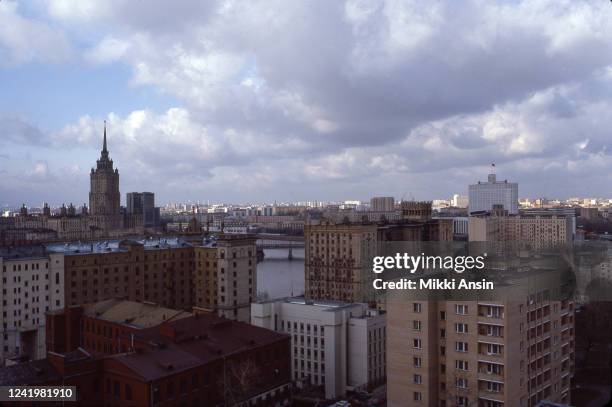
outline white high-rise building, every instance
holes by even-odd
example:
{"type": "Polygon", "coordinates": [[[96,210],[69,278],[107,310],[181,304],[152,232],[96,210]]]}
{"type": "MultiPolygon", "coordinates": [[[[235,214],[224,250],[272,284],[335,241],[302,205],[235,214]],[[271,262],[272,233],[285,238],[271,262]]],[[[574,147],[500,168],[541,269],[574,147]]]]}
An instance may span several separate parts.
{"type": "Polygon", "coordinates": [[[477,184],[469,185],[469,213],[484,211],[491,211],[494,205],[503,205],[503,207],[510,214],[518,214],[518,183],[508,182],[507,180],[501,181],[497,181],[495,171],[495,167],[493,163],[491,172],[488,176],[487,182],[483,182],[479,181],[477,184]]]}
{"type": "Polygon", "coordinates": [[[459,195],[460,194],[454,194],[451,200],[451,205],[452,207],[461,208],[467,208],[468,206],[468,197],[459,195]]]}

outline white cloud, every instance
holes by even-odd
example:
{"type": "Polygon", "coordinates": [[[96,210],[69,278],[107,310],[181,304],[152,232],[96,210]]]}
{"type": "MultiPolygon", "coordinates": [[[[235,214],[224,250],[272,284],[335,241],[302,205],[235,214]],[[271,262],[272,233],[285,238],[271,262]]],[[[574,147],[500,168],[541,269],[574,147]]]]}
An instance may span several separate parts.
{"type": "Polygon", "coordinates": [[[106,37],[93,48],[85,53],[85,58],[89,61],[95,64],[106,64],[115,62],[125,56],[130,48],[130,44],[129,42],[112,37],[106,37]]]}
{"type": "Polygon", "coordinates": [[[39,62],[58,63],[66,61],[70,58],[72,51],[71,47],[63,32],[41,21],[23,18],[18,11],[18,3],[11,1],[0,1],[0,66],[12,66],[30,62],[39,62]]]}
{"type": "MultiPolygon", "coordinates": [[[[456,2],[385,1],[305,2],[267,1],[182,2],[178,5],[152,0],[144,7],[130,0],[48,1],[49,18],[70,33],[94,29],[83,56],[94,64],[120,62],[132,69],[131,85],[151,87],[178,100],[177,107],[158,114],[146,106],[129,113],[107,115],[112,155],[134,180],[155,177],[172,192],[189,187],[189,193],[223,193],[223,186],[240,185],[226,194],[248,198],[247,193],[287,195],[317,193],[317,197],[372,190],[384,185],[398,185],[395,190],[439,188],[445,191],[473,181],[484,170],[480,165],[493,161],[518,176],[539,167],[544,171],[527,178],[530,183],[556,172],[559,179],[591,159],[604,169],[612,148],[609,138],[612,79],[612,9],[607,2],[558,0],[484,2],[479,0],[456,2]],[[192,179],[188,186],[176,181],[176,176],[192,179]],[[437,186],[417,177],[436,177],[437,186]],[[252,182],[267,184],[251,189],[252,182]]],[[[53,145],[99,146],[102,118],[82,117],[52,135],[53,145]]]]}

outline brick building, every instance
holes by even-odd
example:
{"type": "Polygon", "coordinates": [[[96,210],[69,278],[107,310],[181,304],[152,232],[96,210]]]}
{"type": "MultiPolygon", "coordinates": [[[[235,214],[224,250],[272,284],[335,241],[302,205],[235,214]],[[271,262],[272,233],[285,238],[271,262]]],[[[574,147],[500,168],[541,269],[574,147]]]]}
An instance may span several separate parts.
{"type": "MultiPolygon", "coordinates": [[[[180,314],[155,326],[138,328],[131,326],[131,322],[114,322],[103,317],[112,315],[115,320],[120,321],[123,311],[128,320],[134,313],[135,305],[116,303],[111,307],[95,305],[88,311],[59,313],[49,315],[48,329],[50,338],[71,337],[71,342],[62,344],[62,349],[51,344],[47,359],[0,369],[0,385],[13,385],[28,384],[77,386],[80,405],[129,406],[281,406],[290,404],[291,371],[290,336],[205,313],[177,318],[180,314]],[[117,342],[118,348],[103,346],[101,352],[90,344],[98,342],[92,339],[102,336],[117,342]],[[105,310],[96,319],[94,309],[105,310]]],[[[150,309],[141,322],[149,320],[150,309]]]]}
{"type": "Polygon", "coordinates": [[[250,304],[257,294],[256,275],[256,252],[255,238],[250,235],[234,235],[222,234],[216,238],[203,241],[198,238],[189,242],[179,239],[169,239],[141,242],[126,240],[116,243],[103,242],[97,244],[58,246],[50,248],[60,252],[64,261],[65,289],[65,303],[70,306],[95,302],[117,297],[121,297],[133,301],[147,301],[175,309],[191,310],[194,306],[214,312],[221,316],[246,322],[250,321],[250,304]]]}
{"type": "Polygon", "coordinates": [[[64,251],[65,294],[65,305],[76,305],[94,302],[120,296],[133,301],[149,301],[173,308],[182,309],[192,309],[192,275],[194,268],[194,250],[192,245],[179,241],[171,241],[153,245],[126,240],[115,245],[92,244],[80,249],[64,251]]]}

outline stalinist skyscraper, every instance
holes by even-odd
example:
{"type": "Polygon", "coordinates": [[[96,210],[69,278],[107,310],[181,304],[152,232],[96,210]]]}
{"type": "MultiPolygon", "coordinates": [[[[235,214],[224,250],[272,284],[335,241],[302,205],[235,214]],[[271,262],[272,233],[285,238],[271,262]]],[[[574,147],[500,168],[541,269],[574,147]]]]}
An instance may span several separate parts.
{"type": "Polygon", "coordinates": [[[120,210],[119,171],[113,168],[113,162],[109,157],[109,153],[107,149],[106,122],[105,122],[103,141],[103,146],[100,159],[97,161],[97,169],[92,168],[90,176],[91,185],[89,197],[89,212],[92,226],[100,229],[107,230],[119,229],[123,227],[122,216],[120,210]]]}

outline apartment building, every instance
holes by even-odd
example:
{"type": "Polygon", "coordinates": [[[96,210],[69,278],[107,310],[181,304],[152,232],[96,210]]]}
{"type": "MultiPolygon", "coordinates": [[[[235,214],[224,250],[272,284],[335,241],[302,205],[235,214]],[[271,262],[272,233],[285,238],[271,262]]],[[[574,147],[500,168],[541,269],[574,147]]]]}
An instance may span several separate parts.
{"type": "Polygon", "coordinates": [[[332,299],[349,302],[358,302],[366,300],[366,284],[368,276],[364,269],[368,266],[371,258],[375,255],[377,248],[377,224],[337,224],[325,221],[317,225],[307,225],[305,229],[305,293],[307,298],[314,299],[332,299]]]}
{"type": "Polygon", "coordinates": [[[370,210],[376,212],[392,212],[395,208],[395,201],[394,197],[373,197],[370,201],[370,210]]]}
{"type": "Polygon", "coordinates": [[[134,301],[150,301],[170,308],[190,310],[193,305],[193,292],[192,275],[194,268],[194,250],[192,245],[177,239],[163,241],[141,242],[126,240],[119,242],[103,242],[84,245],[52,246],[50,250],[56,251],[64,256],[65,302],[67,306],[84,304],[119,297],[134,301]]]}
{"type": "Polygon", "coordinates": [[[552,300],[547,289],[533,293],[522,300],[486,301],[412,301],[405,297],[395,296],[387,301],[388,351],[388,406],[405,406],[408,400],[410,406],[447,407],[455,406],[468,407],[532,407],[542,400],[570,403],[570,386],[574,363],[574,305],[570,300],[552,300]]]}
{"type": "Polygon", "coordinates": [[[469,217],[468,226],[469,241],[486,242],[496,241],[503,242],[520,242],[536,249],[572,243],[573,239],[573,218],[565,215],[544,215],[540,214],[534,215],[510,215],[500,206],[496,206],[492,211],[469,217]]]}
{"type": "Polygon", "coordinates": [[[251,319],[253,325],[289,334],[291,338],[292,354],[292,377],[299,387],[312,386],[319,387],[327,400],[345,395],[347,390],[367,389],[383,383],[386,375],[386,339],[385,316],[383,312],[369,309],[366,304],[331,301],[312,301],[299,297],[251,303],[251,319]]]}
{"type": "Polygon", "coordinates": [[[223,234],[218,239],[207,241],[203,245],[194,247],[195,261],[194,278],[193,282],[194,290],[194,306],[214,312],[219,316],[245,322],[250,322],[250,305],[257,293],[257,281],[256,270],[257,258],[255,238],[249,235],[235,235],[223,234]]]}
{"type": "Polygon", "coordinates": [[[444,241],[453,241],[452,219],[431,219],[431,202],[402,202],[401,207],[403,219],[392,223],[348,222],[336,222],[326,219],[316,224],[312,223],[305,226],[305,296],[310,299],[328,299],[349,302],[370,302],[375,301],[371,287],[371,261],[373,256],[377,255],[383,244],[389,242],[444,241]]]}
{"type": "Polygon", "coordinates": [[[63,260],[61,256],[50,255],[41,246],[12,249],[7,248],[0,250],[0,268],[2,275],[0,287],[2,294],[0,308],[2,315],[2,331],[0,337],[0,364],[11,363],[6,359],[25,357],[31,359],[43,358],[46,352],[45,341],[45,312],[64,307],[64,285],[63,260]]]}

